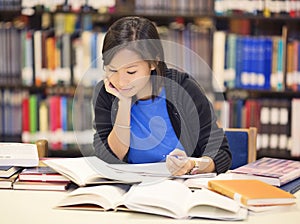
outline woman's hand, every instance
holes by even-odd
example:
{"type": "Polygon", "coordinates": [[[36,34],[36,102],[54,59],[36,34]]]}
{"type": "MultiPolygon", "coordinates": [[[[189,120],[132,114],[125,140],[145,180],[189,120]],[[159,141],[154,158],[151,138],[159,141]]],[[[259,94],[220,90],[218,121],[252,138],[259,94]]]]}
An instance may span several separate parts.
{"type": "Polygon", "coordinates": [[[105,78],[104,81],[106,91],[111,94],[117,97],[117,99],[118,97],[120,101],[123,100],[128,100],[132,98],[130,97],[131,98],[123,96],[114,85],[110,82],[108,78],[105,78]]]}
{"type": "Polygon", "coordinates": [[[215,165],[213,159],[207,156],[202,156],[204,157],[196,158],[194,160],[195,165],[194,167],[191,171],[190,173],[193,175],[194,174],[206,173],[215,172],[215,165]]]}
{"type": "Polygon", "coordinates": [[[183,175],[189,172],[194,166],[194,165],[193,161],[191,161],[184,151],[179,149],[175,149],[168,155],[166,161],[166,165],[171,174],[175,176],[182,175],[183,175]]]}

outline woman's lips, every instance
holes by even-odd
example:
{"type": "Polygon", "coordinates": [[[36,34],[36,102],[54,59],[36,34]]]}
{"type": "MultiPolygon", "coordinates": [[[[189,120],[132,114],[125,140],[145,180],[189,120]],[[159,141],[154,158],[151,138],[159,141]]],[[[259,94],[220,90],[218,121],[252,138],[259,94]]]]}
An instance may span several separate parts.
{"type": "Polygon", "coordinates": [[[128,92],[132,90],[133,88],[134,87],[130,87],[126,88],[123,88],[118,91],[122,92],[128,92]]]}

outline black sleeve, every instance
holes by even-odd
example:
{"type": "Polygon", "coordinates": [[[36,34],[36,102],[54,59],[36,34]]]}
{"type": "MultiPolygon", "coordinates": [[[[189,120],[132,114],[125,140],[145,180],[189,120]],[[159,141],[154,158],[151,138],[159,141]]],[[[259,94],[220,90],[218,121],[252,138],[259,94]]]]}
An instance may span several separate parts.
{"type": "MultiPolygon", "coordinates": [[[[193,100],[197,110],[198,118],[199,128],[195,127],[196,119],[191,119],[191,110],[186,109],[187,119],[189,123],[188,127],[194,127],[194,130],[192,132],[199,132],[197,146],[192,156],[198,157],[201,156],[208,156],[212,158],[215,164],[215,168],[217,173],[225,172],[230,168],[232,160],[231,152],[229,146],[227,139],[224,133],[223,128],[218,127],[217,122],[217,118],[213,107],[211,103],[207,97],[204,91],[195,80],[190,77],[185,83],[184,89],[186,89],[193,100]]],[[[185,108],[189,108],[187,105],[185,108]]],[[[191,133],[192,136],[195,133],[191,133]]]]}
{"type": "Polygon", "coordinates": [[[112,125],[113,121],[117,108],[116,109],[112,106],[117,104],[117,98],[110,94],[106,92],[103,81],[102,81],[97,84],[94,90],[93,98],[94,116],[93,127],[95,130],[93,145],[95,152],[96,156],[108,163],[123,163],[116,156],[110,148],[108,144],[108,137],[113,127],[112,125]]]}

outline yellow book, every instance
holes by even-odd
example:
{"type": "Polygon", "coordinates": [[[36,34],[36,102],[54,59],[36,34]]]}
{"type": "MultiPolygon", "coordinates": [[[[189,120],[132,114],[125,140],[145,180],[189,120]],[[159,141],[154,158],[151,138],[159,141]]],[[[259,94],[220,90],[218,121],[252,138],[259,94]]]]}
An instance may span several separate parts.
{"type": "Polygon", "coordinates": [[[295,196],[277,187],[268,184],[259,180],[247,179],[242,179],[244,180],[238,179],[240,180],[212,180],[208,182],[208,187],[212,190],[233,199],[238,201],[243,204],[247,206],[256,206],[277,205],[287,205],[296,203],[296,199],[295,196]]]}

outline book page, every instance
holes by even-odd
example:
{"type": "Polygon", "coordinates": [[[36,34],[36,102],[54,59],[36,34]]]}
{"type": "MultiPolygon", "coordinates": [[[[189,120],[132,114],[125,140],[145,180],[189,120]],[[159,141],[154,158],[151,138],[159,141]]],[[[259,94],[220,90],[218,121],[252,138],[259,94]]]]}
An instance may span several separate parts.
{"type": "Polygon", "coordinates": [[[123,172],[129,172],[141,174],[143,175],[156,176],[168,177],[172,175],[171,174],[168,170],[166,166],[166,163],[162,162],[157,162],[159,163],[154,163],[134,164],[108,164],[109,167],[118,171],[123,172]]]}
{"type": "Polygon", "coordinates": [[[99,186],[82,187],[75,190],[68,194],[68,196],[61,201],[57,206],[60,207],[72,206],[72,208],[83,208],[87,205],[94,205],[99,206],[99,209],[110,210],[114,209],[118,206],[123,204],[123,197],[130,187],[129,185],[97,185],[99,186]]]}
{"type": "Polygon", "coordinates": [[[133,186],[130,190],[126,196],[124,205],[131,210],[161,215],[176,218],[187,218],[186,210],[184,207],[187,200],[192,192],[188,188],[181,183],[175,181],[169,180],[165,180],[152,184],[141,184],[133,186]]]}
{"type": "Polygon", "coordinates": [[[197,217],[214,219],[225,220],[241,220],[246,219],[247,215],[247,209],[241,208],[239,203],[229,198],[214,192],[207,189],[203,189],[201,190],[197,190],[193,192],[188,201],[187,208],[187,212],[190,217],[197,217]]]}
{"type": "Polygon", "coordinates": [[[142,175],[138,173],[128,172],[122,172],[111,168],[107,163],[95,156],[89,157],[67,158],[53,159],[49,159],[44,161],[44,163],[63,175],[64,175],[74,182],[80,186],[84,186],[88,184],[92,184],[101,183],[105,182],[106,184],[109,180],[113,180],[119,182],[127,183],[150,182],[154,182],[158,180],[164,179],[166,177],[156,176],[142,175]]]}
{"type": "Polygon", "coordinates": [[[158,162],[156,163],[135,164],[108,164],[109,167],[118,171],[123,172],[128,172],[133,173],[150,176],[165,177],[177,178],[182,179],[198,178],[203,177],[203,178],[214,177],[216,176],[216,173],[203,173],[192,175],[186,174],[188,175],[172,176],[170,172],[167,168],[165,162],[158,162]]]}
{"type": "Polygon", "coordinates": [[[101,178],[102,177],[98,174],[97,174],[95,170],[91,168],[88,162],[88,161],[83,158],[82,159],[76,158],[71,158],[63,159],[65,158],[62,158],[58,159],[53,159],[45,160],[44,163],[48,165],[50,167],[68,178],[80,186],[84,186],[86,184],[86,180],[89,178],[95,177],[97,176],[101,178]]]}

